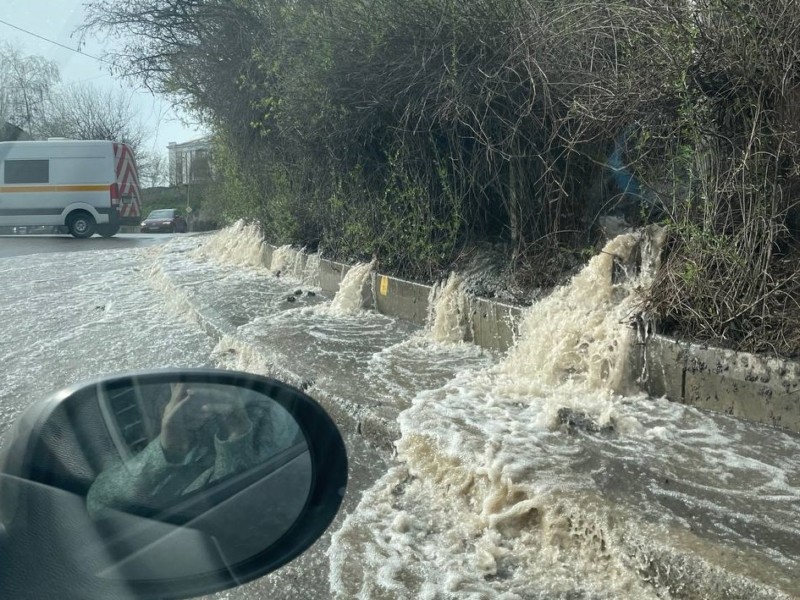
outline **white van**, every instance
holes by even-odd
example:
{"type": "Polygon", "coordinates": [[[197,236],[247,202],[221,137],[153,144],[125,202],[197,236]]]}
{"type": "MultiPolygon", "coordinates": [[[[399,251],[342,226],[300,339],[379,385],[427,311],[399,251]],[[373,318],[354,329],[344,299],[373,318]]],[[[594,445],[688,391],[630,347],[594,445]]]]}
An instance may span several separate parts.
{"type": "Polygon", "coordinates": [[[133,153],[127,145],[110,141],[87,141],[59,139],[44,141],[0,142],[0,226],[66,226],[71,234],[78,238],[88,238],[96,232],[105,237],[114,236],[122,225],[138,225],[141,220],[139,181],[133,153]]]}

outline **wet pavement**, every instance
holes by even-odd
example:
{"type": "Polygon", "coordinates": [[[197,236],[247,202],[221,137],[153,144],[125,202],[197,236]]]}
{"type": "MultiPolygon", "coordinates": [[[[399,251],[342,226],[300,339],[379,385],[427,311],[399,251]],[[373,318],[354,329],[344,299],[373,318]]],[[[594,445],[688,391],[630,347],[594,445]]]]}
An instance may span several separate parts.
{"type": "Polygon", "coordinates": [[[17,256],[0,258],[4,290],[0,347],[0,432],[31,402],[64,385],[103,373],[137,368],[210,366],[246,370],[302,384],[334,414],[348,445],[352,470],[345,504],[333,527],[311,550],[279,572],[214,598],[397,598],[426,597],[583,598],[786,597],[799,566],[800,442],[796,436],[641,395],[621,396],[612,384],[625,349],[619,328],[631,290],[610,284],[601,258],[572,287],[533,307],[518,345],[505,358],[466,344],[438,343],[427,329],[331,299],[302,278],[276,277],[258,261],[260,240],[229,240],[231,252],[222,254],[209,236],[93,239],[86,246],[55,238],[11,243],[0,237],[0,251],[21,242],[17,256]],[[69,249],[98,247],[78,254],[54,250],[60,243],[69,249]],[[25,247],[48,249],[29,254],[25,247]]]}

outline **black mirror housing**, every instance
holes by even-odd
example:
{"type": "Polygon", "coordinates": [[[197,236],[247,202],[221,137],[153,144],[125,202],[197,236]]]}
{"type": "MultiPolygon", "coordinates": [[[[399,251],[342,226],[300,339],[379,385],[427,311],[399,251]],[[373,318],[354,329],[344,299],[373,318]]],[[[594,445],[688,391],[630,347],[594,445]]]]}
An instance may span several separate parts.
{"type": "Polygon", "coordinates": [[[198,369],[129,373],[72,386],[31,407],[14,426],[0,462],[0,521],[5,531],[0,540],[0,588],[11,597],[109,598],[186,598],[231,588],[268,574],[302,553],[323,534],[339,510],[347,483],[347,459],[343,438],[326,412],[304,392],[269,378],[229,371],[198,369]]]}

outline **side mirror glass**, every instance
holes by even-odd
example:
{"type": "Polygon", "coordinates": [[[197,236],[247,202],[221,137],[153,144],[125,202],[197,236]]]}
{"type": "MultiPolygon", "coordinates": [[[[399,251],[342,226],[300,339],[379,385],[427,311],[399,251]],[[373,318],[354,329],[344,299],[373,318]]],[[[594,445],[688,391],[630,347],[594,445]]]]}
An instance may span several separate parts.
{"type": "Polygon", "coordinates": [[[196,370],[147,372],[107,378],[63,391],[30,409],[15,426],[0,469],[0,514],[5,531],[0,549],[0,585],[28,597],[41,596],[95,598],[186,598],[232,587],[269,573],[304,551],[325,531],[339,509],[347,482],[347,463],[343,439],[327,414],[307,394],[274,380],[230,371],[196,370]]]}

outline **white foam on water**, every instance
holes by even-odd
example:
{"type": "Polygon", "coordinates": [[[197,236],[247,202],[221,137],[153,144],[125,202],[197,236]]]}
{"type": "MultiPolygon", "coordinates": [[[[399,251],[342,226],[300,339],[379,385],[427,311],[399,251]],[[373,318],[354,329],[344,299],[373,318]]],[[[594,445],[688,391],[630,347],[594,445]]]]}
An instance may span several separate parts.
{"type": "Polygon", "coordinates": [[[463,288],[463,280],[457,273],[451,273],[447,279],[432,286],[429,296],[429,312],[427,325],[433,340],[443,343],[456,343],[465,341],[467,328],[468,306],[468,300],[463,288]]]}
{"type": "Polygon", "coordinates": [[[287,244],[274,249],[272,253],[272,257],[270,266],[270,270],[275,274],[291,276],[293,275],[294,267],[297,251],[294,250],[290,244],[287,244]]]}
{"type": "Polygon", "coordinates": [[[638,300],[638,291],[649,286],[657,261],[659,232],[650,238],[627,234],[612,240],[572,281],[526,311],[519,341],[503,360],[493,367],[461,372],[441,388],[420,392],[399,420],[402,437],[396,444],[399,463],[369,491],[335,536],[330,550],[331,588],[339,598],[790,598],[800,563],[800,464],[800,442],[789,434],[767,433],[764,428],[639,394],[621,396],[628,388],[624,366],[633,329],[627,324],[638,300]],[[628,266],[630,276],[616,284],[612,277],[615,262],[628,266]],[[635,275],[631,258],[640,248],[643,268],[635,275]],[[760,441],[758,447],[748,442],[751,435],[760,441]]]}
{"type": "Polygon", "coordinates": [[[472,344],[439,343],[431,339],[428,331],[421,332],[371,355],[366,363],[365,379],[376,382],[381,386],[383,394],[397,399],[406,405],[418,393],[431,388],[436,388],[447,382],[458,372],[470,369],[486,368],[492,365],[496,359],[492,352],[472,344]]]}
{"type": "Polygon", "coordinates": [[[281,366],[279,358],[269,352],[268,348],[247,343],[246,341],[230,335],[223,335],[211,353],[211,357],[216,363],[217,368],[239,371],[275,378],[295,386],[299,386],[303,383],[297,374],[281,366]]]}
{"type": "Polygon", "coordinates": [[[308,255],[305,251],[305,249],[298,249],[300,250],[295,250],[292,262],[289,271],[290,275],[299,281],[303,280],[305,273],[305,266],[308,255]]]}
{"type": "Polygon", "coordinates": [[[219,263],[241,266],[260,267],[265,266],[264,261],[265,241],[259,225],[255,223],[247,223],[243,220],[239,220],[231,226],[225,228],[203,239],[202,243],[195,251],[196,256],[207,257],[219,263]]]}
{"type": "Polygon", "coordinates": [[[498,370],[498,375],[510,377],[511,391],[525,392],[525,385],[532,385],[537,392],[541,387],[555,389],[565,384],[589,390],[617,389],[624,383],[623,372],[631,330],[623,324],[632,316],[636,299],[635,288],[648,286],[651,274],[645,273],[638,277],[631,278],[621,285],[612,285],[612,268],[615,259],[627,261],[638,240],[634,234],[626,234],[611,241],[568,285],[558,288],[549,296],[529,308],[521,324],[518,343],[511,349],[507,358],[498,370]]]}
{"type": "Polygon", "coordinates": [[[340,284],[339,289],[328,308],[331,314],[344,316],[358,314],[363,308],[364,301],[363,296],[364,288],[375,266],[374,261],[369,263],[359,263],[351,267],[346,273],[340,284]]]}
{"type": "Polygon", "coordinates": [[[320,258],[319,253],[308,254],[307,256],[301,279],[303,284],[314,287],[319,287],[319,280],[320,258]]]}
{"type": "MultiPolygon", "coordinates": [[[[429,337],[415,336],[390,320],[353,307],[356,287],[361,292],[370,269],[361,282],[343,282],[348,309],[340,317],[308,307],[273,313],[280,294],[261,291],[254,298],[269,298],[260,314],[233,337],[224,335],[209,358],[215,365],[271,375],[298,384],[284,367],[328,363],[321,375],[338,380],[334,392],[347,392],[363,371],[387,391],[380,402],[409,403],[408,391],[417,392],[412,407],[400,416],[399,464],[370,489],[333,539],[331,585],[340,598],[785,598],[796,596],[800,531],[800,444],[795,436],[660,400],[617,393],[627,388],[622,366],[632,330],[625,323],[635,304],[637,288],[648,286],[647,271],[614,285],[611,279],[612,257],[601,255],[571,283],[529,310],[518,345],[502,362],[467,353],[468,345],[438,344],[429,337]]],[[[205,365],[209,340],[193,326],[191,287],[207,287],[208,298],[223,286],[231,300],[254,291],[257,269],[240,278],[236,270],[204,266],[191,251],[204,238],[188,238],[138,253],[84,255],[104,275],[84,281],[75,278],[83,269],[74,256],[31,257],[24,270],[0,259],[0,270],[9,275],[8,341],[0,346],[8,371],[0,386],[3,396],[15,397],[54,379],[95,375],[100,367],[205,365]],[[34,301],[45,309],[31,322],[26,302],[34,301]],[[76,311],[93,317],[75,322],[76,311]],[[54,373],[41,370],[55,359],[54,373]],[[87,347],[100,351],[87,360],[87,347]]],[[[628,244],[623,237],[605,249],[624,261],[628,244]]],[[[2,414],[16,411],[4,404],[2,414]]]]}
{"type": "Polygon", "coordinates": [[[163,263],[159,260],[154,260],[145,271],[148,282],[154,289],[163,294],[165,306],[168,312],[192,324],[197,325],[202,323],[201,317],[185,291],[175,284],[175,282],[165,272],[163,263]]]}
{"type": "Polygon", "coordinates": [[[308,255],[302,250],[295,249],[290,245],[284,245],[274,250],[272,254],[272,259],[270,268],[273,273],[283,278],[288,278],[300,282],[304,281],[306,260],[308,255]]]}
{"type": "Polygon", "coordinates": [[[0,357],[4,366],[0,373],[0,432],[8,427],[21,410],[56,390],[79,381],[121,371],[154,368],[211,366],[207,356],[213,346],[204,333],[164,308],[164,295],[156,292],[149,271],[153,257],[161,255],[162,249],[105,250],[31,255],[0,259],[0,272],[4,273],[3,294],[3,335],[0,341],[0,357]]]}

